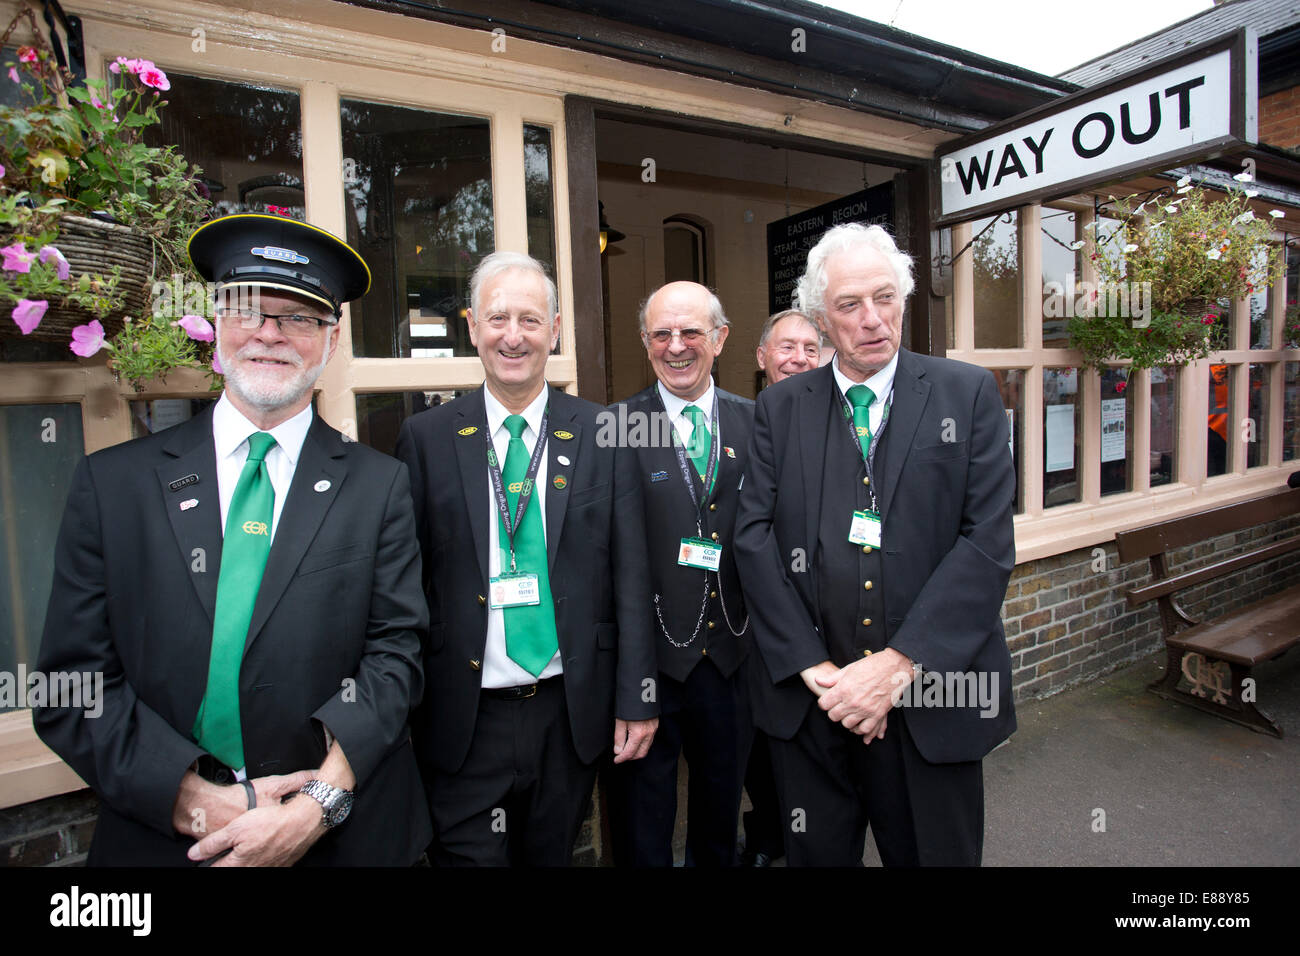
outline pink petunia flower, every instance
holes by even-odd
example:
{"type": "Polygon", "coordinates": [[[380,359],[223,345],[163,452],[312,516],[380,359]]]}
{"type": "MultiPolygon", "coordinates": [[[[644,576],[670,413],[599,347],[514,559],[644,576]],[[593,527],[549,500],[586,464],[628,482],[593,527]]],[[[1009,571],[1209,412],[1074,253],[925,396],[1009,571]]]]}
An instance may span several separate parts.
{"type": "Polygon", "coordinates": [[[187,314],[173,324],[182,327],[189,337],[197,341],[212,342],[216,336],[213,327],[204,317],[187,314]]]}
{"type": "Polygon", "coordinates": [[[15,68],[11,66],[8,70],[8,75],[12,82],[20,84],[21,80],[15,68]]]}
{"type": "Polygon", "coordinates": [[[41,263],[48,263],[52,258],[56,263],[57,276],[61,280],[68,280],[70,273],[70,266],[68,261],[58,249],[50,244],[42,247],[39,253],[41,263]]]}
{"type": "Polygon", "coordinates": [[[38,327],[48,307],[48,302],[44,300],[31,300],[22,298],[12,311],[12,319],[19,327],[23,335],[29,334],[38,327]]]}
{"type": "Polygon", "coordinates": [[[18,55],[20,62],[36,62],[38,58],[38,54],[35,48],[28,46],[19,48],[18,55]]]}
{"type": "Polygon", "coordinates": [[[166,91],[170,89],[170,83],[165,73],[151,65],[146,69],[142,69],[138,75],[141,81],[144,85],[157,90],[166,91]]]}
{"type": "Polygon", "coordinates": [[[36,253],[27,251],[24,243],[16,242],[0,249],[0,254],[3,258],[2,268],[6,271],[21,273],[29,273],[31,264],[38,258],[36,253]]]}
{"type": "Polygon", "coordinates": [[[219,359],[219,357],[216,350],[214,348],[211,364],[212,370],[218,374],[224,375],[224,370],[219,359]]]}
{"type": "Polygon", "coordinates": [[[4,166],[0,163],[0,180],[4,177],[6,171],[4,166]]]}
{"type": "Polygon", "coordinates": [[[99,320],[92,320],[90,323],[75,327],[72,331],[72,340],[69,347],[76,354],[82,357],[91,357],[105,346],[105,332],[99,320]]]}

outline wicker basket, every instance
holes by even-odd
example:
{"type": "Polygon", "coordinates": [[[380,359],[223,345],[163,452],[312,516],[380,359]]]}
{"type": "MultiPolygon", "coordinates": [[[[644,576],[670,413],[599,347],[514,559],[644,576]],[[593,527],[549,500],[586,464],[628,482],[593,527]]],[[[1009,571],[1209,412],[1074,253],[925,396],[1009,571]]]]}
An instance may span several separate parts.
{"type": "MultiPolygon", "coordinates": [[[[60,216],[58,237],[52,243],[69,261],[72,280],[83,274],[109,276],[116,265],[122,270],[117,292],[123,299],[122,306],[103,319],[64,300],[52,299],[41,323],[27,338],[48,341],[68,342],[73,328],[98,318],[110,337],[120,331],[124,316],[142,316],[148,311],[153,272],[153,247],[150,239],[124,226],[71,215],[60,216]]],[[[0,330],[13,334],[22,334],[12,322],[0,322],[0,330]]]]}

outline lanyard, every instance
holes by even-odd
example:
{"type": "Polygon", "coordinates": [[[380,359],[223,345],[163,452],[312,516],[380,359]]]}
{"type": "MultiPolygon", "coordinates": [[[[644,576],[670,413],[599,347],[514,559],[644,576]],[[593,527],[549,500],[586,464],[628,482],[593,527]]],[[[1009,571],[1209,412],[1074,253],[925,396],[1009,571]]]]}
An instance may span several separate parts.
{"type": "Polygon", "coordinates": [[[547,442],[547,426],[549,414],[548,404],[541,419],[539,433],[517,501],[516,512],[512,522],[501,471],[490,432],[484,428],[485,439],[487,443],[487,460],[497,506],[509,544],[510,552],[510,572],[516,571],[513,539],[522,521],[531,500],[534,482],[547,442]]]}
{"type": "MultiPolygon", "coordinates": [[[[868,489],[871,501],[871,511],[878,513],[874,469],[874,456],[879,444],[879,439],[885,429],[892,405],[892,386],[886,401],[879,428],[872,435],[868,453],[863,455],[868,481],[868,489]]],[[[861,454],[861,443],[852,420],[852,408],[841,390],[836,387],[835,392],[839,398],[854,448],[861,454]]]]}
{"type": "MultiPolygon", "coordinates": [[[[685,450],[675,427],[671,427],[674,448],[682,475],[697,512],[697,529],[699,525],[699,516],[702,512],[704,502],[712,492],[718,467],[718,400],[716,387],[712,406],[711,427],[711,446],[704,473],[700,479],[704,487],[703,499],[696,493],[695,486],[697,475],[692,464],[688,462],[685,450]]],[[[692,432],[692,443],[697,439],[692,432]]],[[[662,407],[662,396],[657,396],[660,400],[662,407]]]]}

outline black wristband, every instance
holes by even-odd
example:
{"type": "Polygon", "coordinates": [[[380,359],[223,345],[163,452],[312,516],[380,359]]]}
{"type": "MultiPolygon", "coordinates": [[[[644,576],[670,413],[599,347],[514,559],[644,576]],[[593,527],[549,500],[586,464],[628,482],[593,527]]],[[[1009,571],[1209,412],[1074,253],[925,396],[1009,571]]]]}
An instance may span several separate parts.
{"type": "Polygon", "coordinates": [[[240,782],[244,788],[247,794],[248,804],[248,809],[254,809],[256,806],[256,796],[254,786],[247,780],[241,780],[240,782]]]}

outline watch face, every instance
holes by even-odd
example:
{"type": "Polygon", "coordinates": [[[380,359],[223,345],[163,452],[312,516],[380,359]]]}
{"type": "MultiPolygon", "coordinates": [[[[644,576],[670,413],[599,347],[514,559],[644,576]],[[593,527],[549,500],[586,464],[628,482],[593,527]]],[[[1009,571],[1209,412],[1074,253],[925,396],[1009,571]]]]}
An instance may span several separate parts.
{"type": "Polygon", "coordinates": [[[353,803],[354,797],[353,793],[345,791],[340,794],[331,810],[327,813],[330,819],[330,826],[336,826],[342,823],[346,819],[350,812],[353,803]]]}

